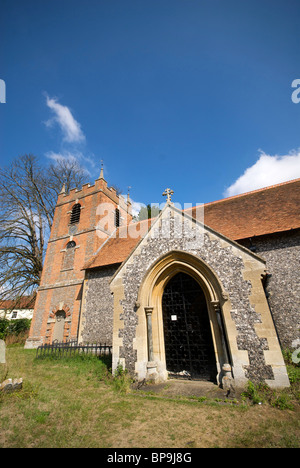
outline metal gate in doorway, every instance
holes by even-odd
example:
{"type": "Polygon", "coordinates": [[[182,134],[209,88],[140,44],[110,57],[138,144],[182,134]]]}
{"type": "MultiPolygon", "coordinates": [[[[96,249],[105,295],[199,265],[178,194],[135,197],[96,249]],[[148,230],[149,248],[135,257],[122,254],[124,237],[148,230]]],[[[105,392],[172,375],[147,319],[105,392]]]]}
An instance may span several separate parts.
{"type": "Polygon", "coordinates": [[[170,377],[189,379],[215,381],[217,375],[215,356],[206,301],[204,293],[198,282],[189,275],[184,273],[177,273],[167,284],[163,294],[162,303],[164,330],[165,349],[167,370],[170,377]]]}

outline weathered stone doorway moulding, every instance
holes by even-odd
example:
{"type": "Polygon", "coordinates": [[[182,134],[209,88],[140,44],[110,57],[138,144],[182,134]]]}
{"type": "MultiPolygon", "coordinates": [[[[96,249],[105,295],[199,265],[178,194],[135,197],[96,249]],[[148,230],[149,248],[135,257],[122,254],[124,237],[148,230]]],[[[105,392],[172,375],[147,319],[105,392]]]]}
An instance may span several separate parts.
{"type": "Polygon", "coordinates": [[[141,285],[137,303],[139,319],[138,329],[145,322],[145,329],[143,333],[145,339],[143,344],[147,343],[147,349],[137,349],[137,356],[136,371],[142,377],[162,381],[166,380],[168,376],[166,364],[163,330],[162,305],[162,296],[166,285],[174,275],[180,272],[184,272],[196,280],[204,292],[206,298],[212,334],[218,373],[216,377],[218,383],[222,384],[223,365],[231,375],[231,359],[226,336],[226,330],[222,313],[222,305],[228,301],[228,296],[209,266],[195,256],[179,251],[172,251],[160,258],[145,277],[141,285]]]}

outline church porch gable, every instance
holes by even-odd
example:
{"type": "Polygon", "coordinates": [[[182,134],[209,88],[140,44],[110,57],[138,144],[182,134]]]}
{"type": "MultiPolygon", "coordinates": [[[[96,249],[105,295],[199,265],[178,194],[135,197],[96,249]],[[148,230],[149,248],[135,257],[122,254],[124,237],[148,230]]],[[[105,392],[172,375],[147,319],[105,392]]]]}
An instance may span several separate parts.
{"type": "Polygon", "coordinates": [[[161,300],[165,285],[176,271],[185,271],[196,279],[203,288],[206,298],[214,346],[217,370],[217,382],[221,383],[223,365],[231,365],[232,375],[237,386],[244,386],[247,380],[266,381],[273,387],[283,387],[289,385],[280,349],[261,281],[266,266],[263,260],[203,225],[199,225],[191,219],[186,223],[180,236],[176,230],[180,225],[181,213],[171,206],[167,206],[145,237],[115,275],[111,283],[111,289],[114,294],[113,364],[115,368],[120,362],[134,375],[141,379],[149,377],[149,373],[164,381],[168,375],[166,367],[161,300]],[[149,327],[151,317],[152,353],[149,356],[149,327]],[[201,236],[195,236],[195,230],[201,230],[201,236]],[[164,236],[168,224],[169,236],[164,236]]]}

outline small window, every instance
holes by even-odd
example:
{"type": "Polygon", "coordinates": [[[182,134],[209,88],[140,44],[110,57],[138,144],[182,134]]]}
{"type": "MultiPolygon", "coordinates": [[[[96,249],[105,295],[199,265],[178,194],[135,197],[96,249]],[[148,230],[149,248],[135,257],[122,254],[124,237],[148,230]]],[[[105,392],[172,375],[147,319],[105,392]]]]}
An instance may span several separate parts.
{"type": "Polygon", "coordinates": [[[118,227],[120,226],[120,210],[117,208],[115,211],[115,226],[118,227]]]}
{"type": "Polygon", "coordinates": [[[76,245],[75,241],[71,241],[67,243],[69,244],[66,245],[66,249],[70,249],[75,247],[76,245]]]}
{"type": "Polygon", "coordinates": [[[12,317],[10,318],[15,319],[17,318],[17,311],[13,311],[12,313],[12,317]]]}
{"type": "Polygon", "coordinates": [[[80,204],[75,204],[72,209],[70,221],[70,224],[75,224],[79,223],[80,218],[81,206],[80,204]]]}

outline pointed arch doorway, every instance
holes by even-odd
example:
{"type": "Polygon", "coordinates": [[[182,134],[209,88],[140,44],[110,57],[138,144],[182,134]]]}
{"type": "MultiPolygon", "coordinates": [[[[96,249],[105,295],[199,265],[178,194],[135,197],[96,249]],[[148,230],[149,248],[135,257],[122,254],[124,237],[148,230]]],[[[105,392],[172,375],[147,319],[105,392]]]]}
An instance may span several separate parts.
{"type": "Polygon", "coordinates": [[[197,281],[187,273],[179,272],[172,277],[165,286],[162,298],[162,305],[165,351],[166,361],[166,367],[169,377],[174,378],[213,381],[215,382],[217,373],[215,354],[205,294],[197,281]]]}
{"type": "Polygon", "coordinates": [[[226,328],[231,305],[228,300],[228,296],[216,274],[207,263],[195,255],[181,251],[175,250],[162,255],[149,269],[140,285],[136,305],[138,317],[138,322],[134,347],[137,351],[135,369],[139,379],[153,379],[157,381],[166,381],[172,373],[194,379],[211,380],[221,385],[224,374],[223,367],[229,365],[231,374],[232,368],[231,349],[226,328]],[[190,355],[189,362],[177,359],[176,367],[172,367],[172,357],[180,351],[184,354],[190,355]],[[179,314],[185,322],[184,339],[180,339],[179,314]],[[183,286],[176,287],[176,278],[177,274],[182,274],[183,286]],[[170,290],[173,284],[174,298],[170,299],[170,290]],[[199,315],[204,321],[197,322],[199,315]],[[185,310],[180,309],[183,302],[185,310]],[[207,357],[207,365],[204,358],[205,353],[207,357]],[[198,359],[198,363],[190,362],[198,359]],[[180,312],[176,313],[178,307],[180,312]]]}

